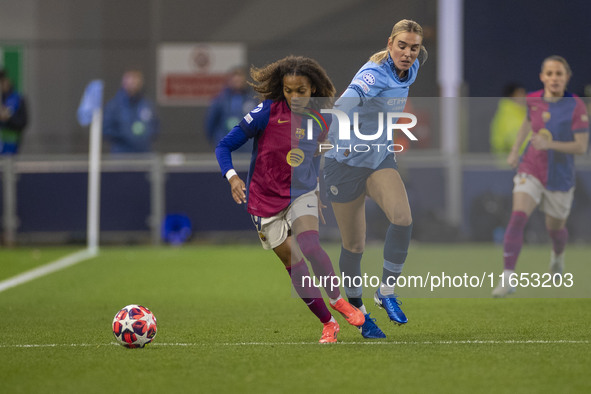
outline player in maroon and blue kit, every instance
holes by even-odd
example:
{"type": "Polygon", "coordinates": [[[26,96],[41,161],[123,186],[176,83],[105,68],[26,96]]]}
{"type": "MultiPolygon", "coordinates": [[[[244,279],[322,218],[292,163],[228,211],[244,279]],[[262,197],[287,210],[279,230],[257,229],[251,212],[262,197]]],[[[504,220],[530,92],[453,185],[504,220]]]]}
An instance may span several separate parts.
{"type": "Polygon", "coordinates": [[[530,93],[527,97],[528,115],[521,128],[508,159],[508,163],[514,167],[518,167],[514,180],[513,199],[513,211],[504,237],[504,278],[493,291],[493,297],[503,297],[514,292],[515,288],[510,286],[509,279],[514,272],[523,241],[523,232],[530,215],[538,205],[545,214],[546,226],[553,245],[549,270],[551,274],[562,274],[564,267],[564,251],[568,238],[566,223],[572,205],[575,182],[574,154],[586,154],[589,140],[589,119],[584,102],[578,97],[566,91],[566,86],[572,73],[570,67],[564,58],[557,56],[550,56],[543,61],[540,77],[545,89],[530,93]],[[518,150],[530,130],[534,133],[519,162],[518,150]]]}
{"type": "MultiPolygon", "coordinates": [[[[253,87],[264,101],[243,118],[217,146],[216,154],[222,173],[229,181],[233,198],[237,204],[246,203],[264,249],[272,249],[282,262],[290,275],[295,289],[310,309],[324,325],[320,343],[336,342],[339,326],[327,308],[317,287],[303,285],[304,278],[310,276],[304,257],[309,260],[316,276],[329,278],[335,275],[330,258],[320,245],[318,217],[322,204],[318,197],[318,142],[324,138],[318,125],[314,126],[315,139],[304,138],[307,122],[307,107],[311,97],[333,97],[335,92],[334,86],[324,70],[317,62],[310,58],[289,56],[259,69],[252,68],[253,87]],[[250,139],[254,139],[252,158],[246,184],[240,178],[232,166],[231,153],[250,139]]],[[[341,297],[339,289],[325,286],[331,307],[341,313],[349,323],[355,326],[361,326],[365,320],[364,314],[341,297]]]]}

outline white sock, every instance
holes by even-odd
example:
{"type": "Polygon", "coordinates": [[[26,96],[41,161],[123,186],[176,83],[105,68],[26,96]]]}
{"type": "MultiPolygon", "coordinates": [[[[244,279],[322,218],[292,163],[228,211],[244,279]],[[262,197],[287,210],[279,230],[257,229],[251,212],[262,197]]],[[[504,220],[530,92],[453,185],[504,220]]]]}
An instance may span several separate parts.
{"type": "Polygon", "coordinates": [[[389,286],[382,282],[380,286],[380,293],[381,295],[386,296],[393,295],[394,293],[395,286],[389,286]]]}
{"type": "Polygon", "coordinates": [[[342,296],[340,295],[339,294],[338,298],[334,299],[333,298],[329,298],[330,302],[331,305],[335,305],[341,298],[342,300],[342,296]]]}
{"type": "Polygon", "coordinates": [[[500,282],[499,281],[499,285],[504,282],[504,285],[507,287],[513,287],[508,283],[510,283],[509,281],[511,277],[511,275],[513,275],[515,271],[513,270],[506,269],[503,271],[504,281],[500,282]]]}
{"type": "Polygon", "coordinates": [[[365,305],[362,305],[362,306],[358,308],[365,316],[367,313],[365,305]]]}
{"type": "Polygon", "coordinates": [[[564,259],[564,252],[560,254],[556,254],[552,249],[551,254],[551,262],[554,263],[558,263],[563,261],[564,259]]]}
{"type": "Polygon", "coordinates": [[[334,316],[331,315],[331,320],[330,318],[329,322],[325,323],[326,324],[331,323],[335,323],[336,321],[334,317],[334,316]]]}

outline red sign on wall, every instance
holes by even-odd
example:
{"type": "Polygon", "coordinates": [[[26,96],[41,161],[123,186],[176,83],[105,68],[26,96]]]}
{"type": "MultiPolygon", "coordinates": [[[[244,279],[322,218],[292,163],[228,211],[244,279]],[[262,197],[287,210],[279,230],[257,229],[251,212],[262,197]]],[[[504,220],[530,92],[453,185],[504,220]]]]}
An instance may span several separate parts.
{"type": "Polygon", "coordinates": [[[162,44],[158,52],[158,99],[160,104],[167,105],[208,105],[213,98],[224,88],[231,69],[246,65],[246,50],[242,44],[162,44]]]}

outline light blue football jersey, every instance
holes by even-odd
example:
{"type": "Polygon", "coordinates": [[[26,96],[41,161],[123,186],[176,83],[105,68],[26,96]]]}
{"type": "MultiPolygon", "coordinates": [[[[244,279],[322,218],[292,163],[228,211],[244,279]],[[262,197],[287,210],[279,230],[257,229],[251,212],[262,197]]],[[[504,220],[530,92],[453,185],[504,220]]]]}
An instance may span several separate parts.
{"type": "MultiPolygon", "coordinates": [[[[377,168],[387,155],[393,153],[386,148],[392,145],[394,141],[387,139],[387,113],[403,112],[410,86],[416,79],[421,62],[417,58],[404,78],[400,79],[396,73],[395,66],[389,54],[387,59],[381,65],[370,61],[363,65],[357,73],[346,90],[335,104],[334,109],[347,113],[350,123],[351,131],[349,135],[350,139],[342,139],[339,133],[339,120],[333,115],[328,138],[330,142],[334,147],[326,152],[326,157],[335,159],[339,162],[356,167],[377,168]],[[353,130],[355,126],[354,116],[357,112],[357,120],[356,125],[360,134],[365,135],[364,139],[359,138],[353,130]],[[377,135],[381,123],[384,132],[377,135]],[[380,112],[382,117],[380,122],[380,112]]],[[[396,123],[396,119],[390,121],[396,123]]]]}

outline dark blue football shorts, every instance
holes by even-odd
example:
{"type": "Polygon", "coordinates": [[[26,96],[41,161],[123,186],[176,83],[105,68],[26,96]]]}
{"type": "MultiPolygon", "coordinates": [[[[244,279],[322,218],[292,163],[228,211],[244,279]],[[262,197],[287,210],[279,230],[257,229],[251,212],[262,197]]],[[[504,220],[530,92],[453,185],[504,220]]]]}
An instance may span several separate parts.
{"type": "Polygon", "coordinates": [[[376,169],[364,167],[353,167],[346,164],[340,163],[335,159],[329,158],[325,158],[324,170],[324,177],[326,188],[326,194],[329,201],[339,203],[351,202],[366,192],[366,182],[369,176],[376,171],[387,168],[398,170],[397,162],[394,159],[394,155],[388,155],[380,164],[376,169]]]}

